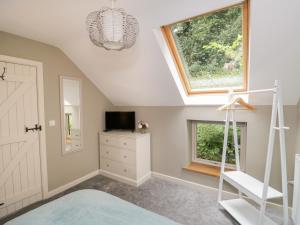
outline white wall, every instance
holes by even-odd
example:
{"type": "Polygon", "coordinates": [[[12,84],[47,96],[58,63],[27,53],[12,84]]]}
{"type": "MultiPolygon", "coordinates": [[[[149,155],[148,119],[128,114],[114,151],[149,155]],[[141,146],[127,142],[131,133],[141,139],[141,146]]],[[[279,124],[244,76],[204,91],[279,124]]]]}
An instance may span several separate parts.
{"type": "MultiPolygon", "coordinates": [[[[110,3],[106,0],[78,0],[74,1],[66,0],[55,1],[51,0],[38,1],[34,0],[18,1],[0,0],[0,29],[6,31],[55,45],[63,50],[70,58],[96,85],[115,105],[154,106],[166,106],[183,105],[183,102],[154,35],[153,30],[163,25],[171,23],[234,3],[240,0],[118,0],[116,6],[125,8],[127,12],[135,16],[139,20],[140,30],[137,42],[131,49],[118,52],[107,51],[93,45],[89,39],[85,23],[88,13],[110,3]]],[[[300,45],[299,12],[300,0],[250,0],[250,89],[268,88],[273,85],[274,79],[281,79],[284,84],[284,98],[285,104],[296,105],[300,95],[299,85],[300,81],[300,45]]],[[[256,103],[265,105],[271,102],[267,99],[261,97],[253,99],[256,103]]]]}

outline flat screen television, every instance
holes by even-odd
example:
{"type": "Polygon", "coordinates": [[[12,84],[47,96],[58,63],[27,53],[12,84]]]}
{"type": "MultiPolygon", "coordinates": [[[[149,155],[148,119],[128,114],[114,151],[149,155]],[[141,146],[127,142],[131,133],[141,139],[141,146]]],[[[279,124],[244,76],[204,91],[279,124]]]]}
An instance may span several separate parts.
{"type": "Polygon", "coordinates": [[[135,112],[105,112],[105,131],[118,130],[129,130],[133,132],[135,129],[135,112]]]}

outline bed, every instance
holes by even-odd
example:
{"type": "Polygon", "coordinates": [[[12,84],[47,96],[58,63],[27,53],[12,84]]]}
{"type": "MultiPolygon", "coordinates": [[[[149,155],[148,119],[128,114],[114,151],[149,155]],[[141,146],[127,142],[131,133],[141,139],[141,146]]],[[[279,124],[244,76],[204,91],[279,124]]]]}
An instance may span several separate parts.
{"type": "Polygon", "coordinates": [[[100,191],[87,189],[89,190],[82,190],[71,193],[37,208],[10,221],[4,225],[180,225],[171,220],[125,201],[106,193],[100,191]]]}

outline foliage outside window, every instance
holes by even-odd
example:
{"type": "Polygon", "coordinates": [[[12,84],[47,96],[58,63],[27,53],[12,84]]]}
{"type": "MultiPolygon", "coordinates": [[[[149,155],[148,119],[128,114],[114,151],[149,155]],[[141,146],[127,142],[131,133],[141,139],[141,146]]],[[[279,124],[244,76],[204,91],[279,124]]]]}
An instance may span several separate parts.
{"type": "MultiPolygon", "coordinates": [[[[203,163],[216,165],[220,165],[222,160],[222,156],[224,136],[224,130],[225,126],[224,123],[216,122],[208,122],[194,121],[193,124],[193,161],[203,163]]],[[[235,163],[235,152],[233,134],[233,129],[231,127],[229,131],[228,143],[226,159],[226,164],[230,167],[234,167],[235,163]]],[[[238,137],[238,141],[240,149],[241,158],[243,158],[245,151],[245,131],[246,127],[244,123],[238,123],[237,128],[238,137]]]]}
{"type": "Polygon", "coordinates": [[[184,84],[189,94],[205,92],[223,92],[229,89],[240,90],[246,89],[247,85],[247,39],[247,2],[226,8],[167,26],[162,28],[178,68],[184,84]]]}

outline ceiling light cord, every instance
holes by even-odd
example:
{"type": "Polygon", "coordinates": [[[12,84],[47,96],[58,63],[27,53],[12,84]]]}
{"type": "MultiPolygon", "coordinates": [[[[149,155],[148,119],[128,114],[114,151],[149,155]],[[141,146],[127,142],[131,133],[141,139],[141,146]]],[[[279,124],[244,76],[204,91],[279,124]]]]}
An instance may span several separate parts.
{"type": "Polygon", "coordinates": [[[111,5],[113,10],[115,7],[116,0],[111,0],[111,5]]]}

